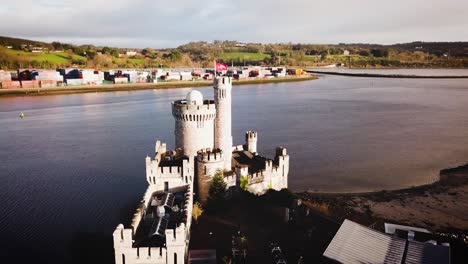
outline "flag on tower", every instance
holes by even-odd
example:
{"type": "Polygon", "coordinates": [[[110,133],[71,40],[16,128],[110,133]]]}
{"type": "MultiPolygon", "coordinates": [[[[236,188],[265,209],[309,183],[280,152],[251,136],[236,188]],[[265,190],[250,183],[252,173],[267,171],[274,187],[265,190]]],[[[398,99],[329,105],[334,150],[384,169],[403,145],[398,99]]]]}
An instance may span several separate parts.
{"type": "Polygon", "coordinates": [[[222,71],[226,71],[228,68],[227,64],[221,63],[216,62],[216,71],[218,72],[222,71]]]}

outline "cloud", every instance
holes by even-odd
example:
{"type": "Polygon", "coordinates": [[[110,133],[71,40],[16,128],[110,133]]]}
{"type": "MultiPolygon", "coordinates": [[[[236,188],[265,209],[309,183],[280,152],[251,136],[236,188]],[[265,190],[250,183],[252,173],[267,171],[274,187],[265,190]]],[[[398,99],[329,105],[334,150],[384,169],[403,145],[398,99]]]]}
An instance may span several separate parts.
{"type": "Polygon", "coordinates": [[[395,0],[391,1],[375,0],[277,0],[263,1],[241,0],[234,1],[216,0],[201,1],[183,0],[170,2],[154,0],[115,0],[111,1],[83,0],[79,1],[61,0],[16,0],[0,6],[0,35],[29,38],[41,40],[126,47],[153,47],[158,48],[173,47],[190,41],[224,39],[252,42],[275,42],[331,43],[346,42],[385,43],[405,42],[418,40],[433,41],[468,41],[468,0],[395,0]]]}

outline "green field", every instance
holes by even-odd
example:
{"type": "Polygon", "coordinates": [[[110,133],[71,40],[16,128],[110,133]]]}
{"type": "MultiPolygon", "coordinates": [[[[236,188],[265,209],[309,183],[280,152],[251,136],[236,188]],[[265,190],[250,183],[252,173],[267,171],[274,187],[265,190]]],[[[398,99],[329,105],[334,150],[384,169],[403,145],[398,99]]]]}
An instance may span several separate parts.
{"type": "Polygon", "coordinates": [[[271,56],[268,54],[262,53],[258,53],[238,52],[225,52],[221,57],[222,60],[226,62],[231,60],[235,60],[244,61],[242,60],[249,61],[261,61],[265,59],[265,58],[269,58],[271,56]]]}
{"type": "MultiPolygon", "coordinates": [[[[36,61],[41,63],[43,62],[47,62],[51,64],[69,64],[70,62],[68,58],[68,54],[64,52],[37,53],[28,52],[16,50],[9,49],[5,49],[4,52],[9,55],[12,56],[17,56],[22,59],[24,59],[31,62],[32,61],[36,61]]],[[[74,54],[73,55],[72,57],[74,61],[75,60],[84,61],[85,57],[74,54]]]]}

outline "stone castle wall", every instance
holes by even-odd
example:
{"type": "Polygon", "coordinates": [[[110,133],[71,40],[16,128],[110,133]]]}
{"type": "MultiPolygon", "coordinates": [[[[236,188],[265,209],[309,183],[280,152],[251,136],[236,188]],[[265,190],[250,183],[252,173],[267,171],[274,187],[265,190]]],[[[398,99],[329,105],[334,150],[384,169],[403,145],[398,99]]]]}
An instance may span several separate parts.
{"type": "Polygon", "coordinates": [[[150,185],[154,185],[155,190],[164,190],[166,186],[169,188],[174,188],[185,185],[193,183],[194,177],[194,158],[190,157],[186,160],[182,160],[182,166],[160,166],[161,159],[163,154],[167,153],[166,144],[161,144],[161,142],[157,140],[155,148],[156,153],[154,159],[152,159],[148,156],[145,160],[146,166],[146,175],[147,181],[150,185]]]}
{"type": "Polygon", "coordinates": [[[248,173],[248,167],[235,168],[240,181],[240,177],[247,177],[248,181],[247,190],[253,193],[258,194],[264,194],[267,190],[272,189],[279,191],[284,188],[288,188],[289,159],[286,148],[282,147],[278,147],[276,151],[275,161],[271,160],[265,160],[265,169],[255,173],[248,173]]]}
{"type": "Polygon", "coordinates": [[[147,190],[139,207],[134,215],[130,228],[126,228],[121,224],[118,225],[113,234],[115,258],[115,264],[160,264],[185,263],[186,255],[188,251],[188,240],[190,236],[190,230],[192,219],[193,195],[192,186],[188,184],[186,193],[185,212],[186,222],[181,224],[174,229],[168,229],[165,231],[166,241],[166,247],[133,247],[134,235],[144,213],[145,208],[150,204],[152,195],[155,191],[155,185],[150,185],[147,190]]]}

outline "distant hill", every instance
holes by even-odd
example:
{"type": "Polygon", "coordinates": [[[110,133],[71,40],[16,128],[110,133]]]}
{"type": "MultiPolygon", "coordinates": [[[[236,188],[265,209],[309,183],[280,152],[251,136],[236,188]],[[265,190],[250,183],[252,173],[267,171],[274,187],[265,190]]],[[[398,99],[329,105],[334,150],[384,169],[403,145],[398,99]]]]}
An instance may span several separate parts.
{"type": "Polygon", "coordinates": [[[219,61],[239,66],[250,65],[277,65],[303,67],[313,67],[334,64],[338,63],[353,67],[401,67],[418,68],[447,67],[468,68],[468,42],[420,42],[402,43],[387,45],[363,43],[320,44],[284,43],[269,44],[253,43],[244,43],[236,41],[192,42],[174,48],[164,49],[132,49],[109,47],[99,47],[92,45],[76,45],[58,42],[50,43],[32,40],[0,36],[0,68],[12,70],[19,68],[47,68],[70,67],[113,68],[145,68],[168,67],[211,67],[213,60],[219,61]]]}
{"type": "Polygon", "coordinates": [[[4,36],[0,36],[0,45],[3,46],[8,46],[19,47],[22,45],[31,45],[35,46],[42,47],[52,48],[52,45],[49,43],[32,40],[17,38],[8,37],[4,36]]]}

